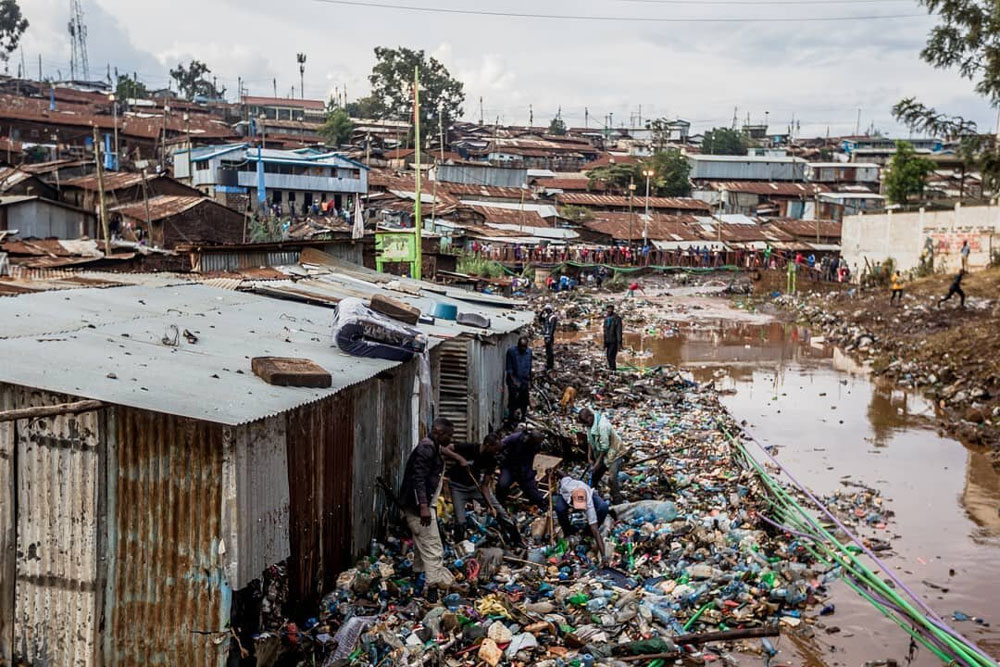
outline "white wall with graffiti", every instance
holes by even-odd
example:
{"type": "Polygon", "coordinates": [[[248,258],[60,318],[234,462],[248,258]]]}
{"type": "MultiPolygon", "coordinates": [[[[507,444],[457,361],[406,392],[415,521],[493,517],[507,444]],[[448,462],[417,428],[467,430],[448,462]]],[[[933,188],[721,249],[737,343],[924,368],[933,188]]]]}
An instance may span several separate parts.
{"type": "Polygon", "coordinates": [[[866,259],[870,264],[891,257],[903,271],[918,268],[925,253],[933,252],[935,268],[956,272],[961,266],[961,249],[965,241],[969,246],[968,266],[972,270],[988,266],[992,253],[1000,253],[1000,206],[957,207],[943,211],[889,212],[881,214],[848,216],[843,220],[842,237],[842,253],[852,267],[864,268],[866,259]]]}

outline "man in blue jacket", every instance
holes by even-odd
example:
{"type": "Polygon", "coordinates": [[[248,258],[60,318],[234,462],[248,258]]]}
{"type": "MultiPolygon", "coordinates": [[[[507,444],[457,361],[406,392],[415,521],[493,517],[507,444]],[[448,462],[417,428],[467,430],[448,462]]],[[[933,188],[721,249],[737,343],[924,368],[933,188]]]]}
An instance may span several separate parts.
{"type": "Polygon", "coordinates": [[[508,394],[508,423],[516,424],[525,419],[529,408],[529,395],[532,377],[532,353],[528,345],[528,337],[520,337],[516,346],[512,347],[507,351],[505,366],[505,377],[508,394]]]}

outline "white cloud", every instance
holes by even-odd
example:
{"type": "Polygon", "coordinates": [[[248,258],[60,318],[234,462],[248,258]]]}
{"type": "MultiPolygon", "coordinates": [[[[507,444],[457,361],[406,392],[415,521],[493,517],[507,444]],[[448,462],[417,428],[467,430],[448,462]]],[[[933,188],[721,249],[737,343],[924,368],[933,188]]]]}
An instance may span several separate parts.
{"type": "MultiPolygon", "coordinates": [[[[155,86],[165,85],[175,61],[197,58],[206,62],[231,92],[241,76],[254,94],[271,94],[275,78],[279,96],[300,85],[295,53],[306,52],[306,95],[321,98],[346,85],[351,99],[366,93],[375,45],[424,49],[465,82],[467,118],[478,118],[481,95],[488,119],[499,116],[508,122],[527,122],[528,106],[533,105],[536,123],[552,117],[560,106],[569,124],[583,124],[585,108],[594,126],[610,112],[617,122],[636,116],[675,115],[691,119],[698,129],[729,123],[735,106],[742,118],[762,119],[766,110],[776,130],[798,118],[804,134],[853,132],[859,107],[863,123],[894,130],[889,108],[900,98],[913,95],[947,112],[966,114],[985,127],[993,127],[994,113],[955,72],[936,71],[918,59],[932,18],[822,22],[776,22],[664,23],[653,18],[779,18],[921,13],[908,5],[835,5],[818,0],[804,5],[774,6],[667,5],[589,0],[509,1],[508,10],[563,15],[637,17],[637,22],[545,20],[412,13],[329,4],[312,0],[277,3],[267,0],[83,0],[90,34],[92,68],[103,75],[107,64],[138,73],[155,86]]],[[[67,3],[63,0],[20,0],[32,25],[23,40],[26,60],[33,66],[41,52],[46,72],[68,71],[67,3]]],[[[428,0],[427,6],[461,9],[480,6],[457,0],[428,0]]]]}

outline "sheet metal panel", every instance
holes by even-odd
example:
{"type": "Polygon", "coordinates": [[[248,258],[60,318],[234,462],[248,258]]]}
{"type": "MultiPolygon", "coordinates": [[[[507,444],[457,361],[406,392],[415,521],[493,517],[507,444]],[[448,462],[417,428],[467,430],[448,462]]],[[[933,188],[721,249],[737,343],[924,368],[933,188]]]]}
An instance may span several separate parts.
{"type": "MultiPolygon", "coordinates": [[[[14,613],[14,661],[23,660],[26,664],[83,667],[98,664],[97,641],[99,622],[99,564],[102,503],[98,500],[102,460],[101,411],[15,422],[15,448],[17,548],[14,613]]],[[[13,409],[67,402],[71,398],[23,388],[11,387],[6,391],[13,409]]]]}
{"type": "Polygon", "coordinates": [[[161,289],[138,287],[75,291],[71,294],[48,293],[0,299],[0,321],[5,323],[20,315],[19,331],[35,331],[30,337],[0,340],[0,380],[153,411],[168,411],[179,416],[231,425],[256,421],[329,396],[395,366],[396,362],[350,356],[332,345],[330,335],[333,313],[328,309],[193,284],[161,289]],[[332,373],[332,387],[325,389],[273,387],[252,374],[249,363],[253,356],[283,356],[309,358],[332,373]],[[56,334],[74,312],[78,317],[71,329],[56,334]],[[78,315],[104,307],[105,312],[92,318],[96,323],[78,315]],[[181,333],[187,329],[199,339],[190,344],[181,333]],[[50,317],[58,321],[53,325],[46,324],[50,317]]]}
{"type": "Polygon", "coordinates": [[[116,437],[110,448],[109,499],[109,572],[103,663],[110,666],[171,665],[224,666],[229,647],[227,626],[232,594],[225,579],[220,551],[222,504],[223,430],[221,426],[148,411],[120,408],[116,410],[116,437]]]}
{"type": "Polygon", "coordinates": [[[349,565],[351,558],[351,498],[353,478],[353,465],[355,401],[352,395],[342,395],[295,409],[286,415],[288,481],[290,493],[290,541],[289,582],[291,595],[306,604],[316,601],[323,592],[331,590],[338,574],[349,565]]]}
{"type": "Polygon", "coordinates": [[[266,568],[289,558],[289,494],[286,443],[286,421],[284,417],[272,417],[258,422],[225,429],[227,471],[223,478],[232,481],[225,484],[232,492],[232,520],[223,522],[225,526],[233,528],[236,534],[226,539],[227,558],[234,566],[228,578],[235,591],[241,589],[251,581],[260,577],[266,568]]]}
{"type": "MultiPolygon", "coordinates": [[[[15,424],[3,421],[0,425],[0,664],[12,664],[14,647],[14,609],[16,566],[16,478],[14,472],[14,434],[15,424]]],[[[0,384],[0,410],[9,410],[13,408],[13,389],[10,385],[0,384]]]]}
{"type": "Polygon", "coordinates": [[[489,433],[499,428],[503,421],[507,397],[504,379],[506,351],[517,343],[520,334],[516,332],[473,341],[470,347],[469,401],[469,439],[479,442],[489,433]]]}

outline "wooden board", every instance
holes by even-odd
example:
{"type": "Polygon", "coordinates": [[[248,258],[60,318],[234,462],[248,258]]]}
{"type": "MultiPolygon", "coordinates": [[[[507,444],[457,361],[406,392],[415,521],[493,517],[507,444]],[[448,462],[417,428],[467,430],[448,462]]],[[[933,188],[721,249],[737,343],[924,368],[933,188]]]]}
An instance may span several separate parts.
{"type": "Polygon", "coordinates": [[[379,294],[375,294],[371,299],[371,306],[372,310],[386,315],[399,321],[412,325],[416,325],[421,314],[420,309],[392,298],[379,294]]]}
{"type": "Polygon", "coordinates": [[[308,359],[272,357],[256,357],[251,360],[251,365],[253,373],[269,384],[277,386],[285,386],[319,388],[327,388],[331,386],[332,380],[330,373],[314,362],[308,359]]]}
{"type": "Polygon", "coordinates": [[[536,478],[539,484],[539,486],[543,488],[547,486],[547,478],[548,472],[562,462],[562,458],[538,453],[535,457],[533,467],[536,473],[536,478]]]}

